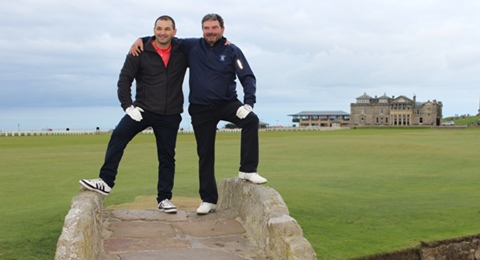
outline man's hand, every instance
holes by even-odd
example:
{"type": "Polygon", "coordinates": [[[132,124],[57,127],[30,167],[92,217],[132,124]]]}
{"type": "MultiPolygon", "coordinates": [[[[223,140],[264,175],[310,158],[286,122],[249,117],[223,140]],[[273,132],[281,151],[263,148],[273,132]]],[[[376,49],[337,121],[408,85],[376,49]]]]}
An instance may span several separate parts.
{"type": "Polygon", "coordinates": [[[136,40],[131,47],[129,53],[134,56],[139,56],[139,55],[144,49],[142,38],[141,40],[140,38],[136,40]]]}
{"type": "Polygon", "coordinates": [[[253,109],[250,105],[246,104],[244,105],[239,107],[236,113],[236,115],[238,118],[243,119],[247,117],[249,113],[253,111],[253,109]]]}
{"type": "Polygon", "coordinates": [[[145,112],[144,111],[143,109],[139,107],[134,107],[133,105],[129,107],[124,111],[134,120],[140,122],[143,118],[141,112],[145,112]]]}

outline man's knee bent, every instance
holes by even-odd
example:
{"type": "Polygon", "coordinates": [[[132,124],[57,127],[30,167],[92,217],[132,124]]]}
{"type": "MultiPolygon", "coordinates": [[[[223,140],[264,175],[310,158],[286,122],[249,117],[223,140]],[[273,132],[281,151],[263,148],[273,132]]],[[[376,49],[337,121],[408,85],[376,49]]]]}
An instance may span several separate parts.
{"type": "Polygon", "coordinates": [[[251,112],[252,113],[249,113],[247,117],[244,120],[244,125],[254,125],[258,126],[259,124],[259,119],[257,115],[255,113],[251,112]]]}

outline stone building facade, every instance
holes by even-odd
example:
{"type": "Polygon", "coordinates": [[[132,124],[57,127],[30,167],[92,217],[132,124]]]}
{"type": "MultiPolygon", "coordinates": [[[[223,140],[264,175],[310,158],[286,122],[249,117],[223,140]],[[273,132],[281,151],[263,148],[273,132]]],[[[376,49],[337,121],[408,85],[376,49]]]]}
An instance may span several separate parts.
{"type": "Polygon", "coordinates": [[[371,97],[365,93],[356,99],[356,103],[351,103],[350,108],[350,126],[440,126],[442,118],[442,102],[436,100],[424,102],[418,102],[415,95],[412,99],[402,95],[397,97],[390,97],[385,94],[380,97],[371,97]]]}

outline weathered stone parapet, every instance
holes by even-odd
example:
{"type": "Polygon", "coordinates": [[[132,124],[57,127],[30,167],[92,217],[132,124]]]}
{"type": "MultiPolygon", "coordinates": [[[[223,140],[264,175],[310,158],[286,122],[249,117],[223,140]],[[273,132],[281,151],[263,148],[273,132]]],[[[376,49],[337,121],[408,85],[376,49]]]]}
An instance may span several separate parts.
{"type": "Polygon", "coordinates": [[[409,248],[399,251],[368,256],[365,257],[355,258],[355,260],[373,260],[396,259],[423,260],[453,259],[458,260],[480,260],[480,233],[472,236],[467,236],[444,240],[429,242],[430,243],[422,242],[416,247],[409,248]]]}
{"type": "Polygon", "coordinates": [[[254,241],[251,241],[257,248],[273,259],[299,259],[303,260],[316,259],[316,255],[310,243],[303,237],[303,233],[301,228],[295,219],[289,216],[289,211],[280,194],[268,186],[252,184],[236,178],[224,179],[219,186],[219,200],[218,205],[219,209],[233,208],[237,211],[249,236],[254,241]]]}
{"type": "Polygon", "coordinates": [[[476,260],[480,259],[480,234],[475,236],[471,236],[442,241],[438,241],[428,244],[423,242],[421,250],[423,259],[427,260],[446,259],[467,259],[476,260]]]}
{"type": "Polygon", "coordinates": [[[57,247],[55,257],[56,260],[65,259],[96,259],[98,253],[103,246],[102,233],[102,224],[103,200],[103,196],[95,192],[87,192],[82,188],[79,194],[71,200],[71,208],[65,218],[64,224],[61,235],[57,243],[57,247]]]}

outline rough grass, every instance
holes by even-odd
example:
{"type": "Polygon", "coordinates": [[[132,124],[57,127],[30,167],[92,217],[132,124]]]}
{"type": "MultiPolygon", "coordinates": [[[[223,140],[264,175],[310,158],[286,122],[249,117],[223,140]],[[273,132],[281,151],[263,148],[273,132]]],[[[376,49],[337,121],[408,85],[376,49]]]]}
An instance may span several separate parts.
{"type": "MultiPolygon", "coordinates": [[[[259,172],[268,178],[268,184],[279,192],[289,207],[290,213],[301,225],[306,237],[314,247],[320,259],[347,259],[396,250],[418,245],[422,241],[430,241],[480,233],[478,197],[480,128],[463,129],[362,129],[325,132],[261,132],[261,143],[259,172]]],[[[91,136],[46,136],[0,137],[0,203],[2,210],[0,217],[0,259],[52,259],[70,201],[78,192],[80,178],[96,178],[103,159],[109,134],[91,136]]],[[[157,164],[155,143],[153,135],[138,135],[128,147],[121,164],[116,187],[105,200],[107,206],[133,202],[138,196],[149,196],[154,201],[157,164]]],[[[190,134],[179,134],[177,148],[177,170],[173,196],[198,199],[198,178],[194,136],[190,134]]],[[[216,170],[217,181],[236,176],[239,162],[239,133],[219,133],[217,137],[216,170]]]]}

